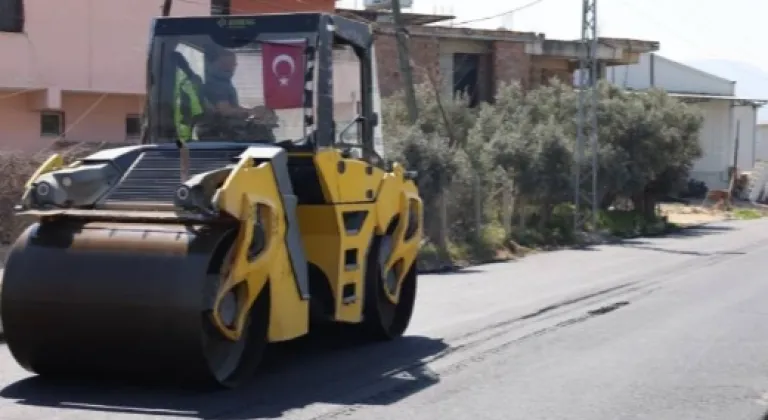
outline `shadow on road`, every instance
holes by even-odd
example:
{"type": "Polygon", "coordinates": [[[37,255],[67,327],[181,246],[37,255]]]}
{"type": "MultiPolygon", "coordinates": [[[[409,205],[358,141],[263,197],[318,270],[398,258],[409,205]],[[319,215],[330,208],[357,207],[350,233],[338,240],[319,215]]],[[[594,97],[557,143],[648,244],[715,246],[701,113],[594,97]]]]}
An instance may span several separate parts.
{"type": "Polygon", "coordinates": [[[733,231],[734,227],[730,226],[720,225],[703,225],[699,226],[693,227],[677,230],[679,231],[669,233],[662,236],[669,237],[699,237],[708,235],[717,234],[733,231]]]}
{"type": "MultiPolygon", "coordinates": [[[[726,255],[743,255],[745,252],[705,252],[675,249],[669,247],[659,246],[659,242],[654,239],[680,239],[700,237],[709,235],[720,234],[735,230],[733,226],[715,225],[703,225],[695,227],[684,228],[677,231],[669,232],[656,235],[651,235],[633,238],[616,239],[616,240],[605,245],[609,245],[675,254],[701,256],[726,255]]],[[[582,251],[600,251],[600,245],[583,245],[570,247],[567,249],[582,251]]]]}
{"type": "MultiPolygon", "coordinates": [[[[423,274],[443,276],[462,275],[471,274],[484,273],[485,271],[481,269],[477,268],[465,267],[460,267],[449,270],[438,271],[425,273],[423,274]]],[[[481,263],[480,267],[492,264],[495,264],[495,262],[491,263],[481,263]]],[[[508,260],[504,262],[509,262],[508,260]]]]}
{"type": "Polygon", "coordinates": [[[413,336],[407,336],[391,342],[364,345],[330,342],[326,337],[313,337],[275,346],[270,351],[266,367],[252,384],[236,390],[208,392],[191,389],[170,388],[166,386],[129,385],[67,380],[45,380],[34,377],[22,380],[8,386],[0,392],[1,398],[17,400],[18,404],[41,407],[66,408],[99,412],[98,418],[106,417],[110,413],[126,413],[147,416],[181,417],[206,419],[239,420],[254,418],[280,418],[287,410],[298,409],[317,403],[333,405],[340,409],[356,404],[379,405],[389,404],[435,384],[439,380],[427,370],[421,360],[447,349],[442,340],[413,336]]]}
{"type": "MultiPolygon", "coordinates": [[[[654,251],[673,254],[699,256],[706,257],[718,255],[742,255],[746,254],[745,252],[733,251],[709,251],[709,252],[680,249],[676,249],[668,246],[659,246],[657,242],[640,239],[630,239],[621,242],[619,245],[623,247],[654,251]]],[[[728,232],[735,229],[729,226],[719,226],[705,225],[692,228],[683,229],[679,231],[663,235],[664,238],[692,238],[728,232]]]]}
{"type": "Polygon", "coordinates": [[[672,254],[707,257],[719,255],[745,255],[747,252],[733,251],[723,251],[707,252],[666,248],[639,244],[623,244],[624,247],[667,253],[672,254]]]}

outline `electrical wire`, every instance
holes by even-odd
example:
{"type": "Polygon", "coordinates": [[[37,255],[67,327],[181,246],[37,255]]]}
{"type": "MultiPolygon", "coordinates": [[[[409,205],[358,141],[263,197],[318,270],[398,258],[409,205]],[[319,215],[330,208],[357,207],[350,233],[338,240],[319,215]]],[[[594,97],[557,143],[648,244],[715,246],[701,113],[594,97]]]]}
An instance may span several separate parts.
{"type": "Polygon", "coordinates": [[[471,23],[475,23],[489,20],[501,17],[521,11],[539,4],[546,0],[533,0],[533,1],[518,7],[499,13],[483,17],[462,21],[452,24],[455,25],[463,25],[471,23]]]}
{"type": "Polygon", "coordinates": [[[73,123],[69,124],[61,135],[53,141],[59,141],[65,138],[69,132],[76,127],[96,109],[106,98],[110,94],[106,93],[102,93],[100,97],[83,112],[73,123]]]}

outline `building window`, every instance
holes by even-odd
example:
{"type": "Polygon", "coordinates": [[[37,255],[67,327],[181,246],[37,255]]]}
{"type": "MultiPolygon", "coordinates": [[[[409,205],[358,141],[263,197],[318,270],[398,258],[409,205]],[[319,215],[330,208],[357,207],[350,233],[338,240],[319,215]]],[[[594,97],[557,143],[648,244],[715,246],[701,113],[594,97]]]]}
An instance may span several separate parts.
{"type": "Polygon", "coordinates": [[[479,101],[479,95],[478,88],[480,76],[479,72],[480,62],[480,54],[464,53],[455,53],[453,56],[453,88],[454,94],[458,93],[462,93],[468,100],[470,108],[478,105],[479,101]]]}
{"type": "Polygon", "coordinates": [[[24,9],[23,0],[0,0],[0,32],[5,32],[22,33],[24,29],[24,9]]]}
{"type": "Polygon", "coordinates": [[[141,131],[141,115],[128,115],[125,120],[126,138],[129,139],[135,139],[140,137],[141,131]]]}
{"type": "Polygon", "coordinates": [[[40,124],[41,136],[48,137],[52,136],[57,137],[64,135],[64,112],[46,111],[41,113],[40,124]]]}
{"type": "Polygon", "coordinates": [[[231,0],[211,0],[211,15],[230,15],[231,4],[231,0]]]}

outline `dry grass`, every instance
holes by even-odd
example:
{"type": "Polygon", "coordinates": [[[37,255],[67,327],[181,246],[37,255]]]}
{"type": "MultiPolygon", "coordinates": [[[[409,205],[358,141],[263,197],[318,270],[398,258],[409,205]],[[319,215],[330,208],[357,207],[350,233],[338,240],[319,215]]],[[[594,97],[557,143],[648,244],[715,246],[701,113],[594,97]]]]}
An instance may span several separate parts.
{"type": "Polygon", "coordinates": [[[47,149],[32,155],[15,152],[0,152],[0,171],[3,175],[0,179],[0,245],[11,243],[23,230],[27,223],[14,217],[14,206],[18,204],[22,194],[24,185],[37,168],[41,164],[53,153],[58,153],[62,155],[67,163],[101,149],[107,148],[106,144],[74,143],[58,142],[47,149]]]}
{"type": "Polygon", "coordinates": [[[24,227],[13,215],[13,208],[18,202],[23,191],[23,186],[34,171],[42,162],[45,157],[36,155],[30,156],[19,153],[9,152],[0,152],[0,169],[4,176],[0,178],[0,244],[12,242],[24,227]]]}
{"type": "Polygon", "coordinates": [[[733,208],[729,210],[725,210],[709,206],[705,206],[698,204],[691,204],[667,203],[661,204],[661,212],[668,217],[669,222],[684,226],[689,225],[727,220],[742,219],[751,219],[768,216],[768,206],[760,204],[753,204],[748,202],[738,201],[733,201],[733,208]]]}

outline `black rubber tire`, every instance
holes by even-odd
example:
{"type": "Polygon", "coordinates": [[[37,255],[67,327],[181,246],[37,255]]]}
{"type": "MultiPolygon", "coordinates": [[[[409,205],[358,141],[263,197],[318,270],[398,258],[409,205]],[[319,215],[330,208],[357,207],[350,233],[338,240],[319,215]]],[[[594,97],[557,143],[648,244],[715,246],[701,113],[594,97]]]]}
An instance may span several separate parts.
{"type": "Polygon", "coordinates": [[[363,334],[367,340],[380,341],[392,340],[403,335],[409,326],[415,304],[417,289],[417,275],[415,262],[407,274],[401,286],[400,297],[397,304],[393,304],[386,296],[385,286],[385,280],[382,274],[380,259],[383,244],[390,238],[386,236],[375,238],[368,253],[366,265],[363,319],[361,326],[363,330],[363,334]]]}
{"type": "MultiPolygon", "coordinates": [[[[241,386],[254,379],[255,375],[259,369],[264,358],[268,343],[267,338],[269,310],[269,288],[267,287],[260,293],[251,310],[246,332],[243,338],[245,340],[243,352],[236,368],[225,376],[217,376],[213,365],[211,371],[215,376],[215,381],[212,385],[216,387],[233,389],[241,386]]],[[[215,337],[216,331],[212,331],[211,337],[215,337]]],[[[227,340],[221,336],[220,340],[227,340]]]]}
{"type": "MultiPolygon", "coordinates": [[[[216,329],[210,319],[211,311],[207,310],[202,313],[205,334],[202,345],[204,346],[211,373],[214,377],[213,386],[233,389],[239,387],[253,379],[264,358],[268,344],[268,335],[270,308],[270,291],[269,282],[259,294],[250,311],[246,326],[240,340],[235,343],[231,342],[216,329]],[[243,346],[235,366],[215,366],[214,355],[210,353],[216,350],[211,347],[217,345],[221,346],[225,352],[231,352],[233,346],[243,346]]],[[[215,291],[221,273],[211,274],[213,288],[215,291]]],[[[229,263],[228,258],[233,249],[230,249],[222,264],[222,268],[228,267],[229,263]]]]}

